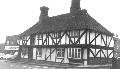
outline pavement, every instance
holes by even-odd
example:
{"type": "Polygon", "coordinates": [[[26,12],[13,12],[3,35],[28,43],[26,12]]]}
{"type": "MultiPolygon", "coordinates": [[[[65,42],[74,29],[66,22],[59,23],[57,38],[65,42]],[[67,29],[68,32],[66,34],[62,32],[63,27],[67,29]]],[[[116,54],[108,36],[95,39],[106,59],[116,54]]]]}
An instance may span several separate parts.
{"type": "MultiPolygon", "coordinates": [[[[35,61],[35,60],[30,61],[26,59],[21,59],[23,60],[8,60],[4,62],[10,63],[17,64],[21,66],[22,64],[22,68],[27,69],[27,68],[31,69],[29,68],[35,69],[35,68],[38,69],[46,69],[44,68],[48,69],[46,68],[51,69],[95,69],[93,68],[98,69],[110,69],[108,68],[112,65],[92,65],[82,66],[78,66],[66,64],[57,63],[48,61],[47,62],[45,61],[37,61],[39,60],[35,61]],[[34,67],[31,67],[32,66],[34,67]],[[38,68],[36,68],[36,67],[37,67],[38,68]]],[[[14,66],[14,65],[10,65],[13,66],[14,66]]],[[[16,66],[17,65],[15,65],[15,66],[16,66]]],[[[0,69],[1,69],[1,68],[0,67],[0,69]]],[[[15,67],[15,69],[16,69],[16,68],[15,67]]]]}
{"type": "Polygon", "coordinates": [[[18,63],[12,63],[8,61],[4,60],[0,60],[0,69],[57,69],[54,67],[41,66],[31,65],[18,63]]]}
{"type": "Polygon", "coordinates": [[[19,60],[8,60],[5,62],[16,63],[23,64],[24,65],[25,64],[30,65],[43,66],[51,67],[58,68],[72,68],[76,66],[74,65],[65,64],[61,63],[57,63],[49,61],[45,61],[39,60],[41,61],[36,60],[38,61],[34,60],[30,61],[26,59],[23,59],[19,60]]]}

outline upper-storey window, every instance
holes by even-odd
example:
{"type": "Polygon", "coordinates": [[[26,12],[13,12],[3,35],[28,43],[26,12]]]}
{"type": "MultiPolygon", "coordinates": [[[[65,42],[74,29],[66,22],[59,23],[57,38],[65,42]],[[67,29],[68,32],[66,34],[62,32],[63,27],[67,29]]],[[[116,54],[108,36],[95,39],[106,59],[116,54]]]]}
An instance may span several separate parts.
{"type": "Polygon", "coordinates": [[[51,37],[54,38],[60,38],[61,34],[59,33],[51,33],[51,37]]]}
{"type": "Polygon", "coordinates": [[[40,33],[38,36],[38,39],[42,39],[43,37],[42,33],[41,35],[40,33]]]}
{"type": "Polygon", "coordinates": [[[73,30],[75,31],[70,31],[70,36],[73,37],[78,37],[79,35],[79,31],[75,30],[77,31],[73,30]]]}

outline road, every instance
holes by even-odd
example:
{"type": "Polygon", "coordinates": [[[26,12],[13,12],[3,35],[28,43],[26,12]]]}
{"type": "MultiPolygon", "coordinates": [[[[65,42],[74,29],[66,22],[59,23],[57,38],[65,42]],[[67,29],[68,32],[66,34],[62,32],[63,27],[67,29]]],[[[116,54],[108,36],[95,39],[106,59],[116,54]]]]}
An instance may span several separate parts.
{"type": "MultiPolygon", "coordinates": [[[[0,60],[0,69],[57,69],[53,67],[47,67],[47,66],[36,66],[36,65],[21,64],[21,63],[12,63],[8,61],[6,62],[5,60],[0,60]]],[[[62,69],[61,67],[60,69],[62,69]]],[[[58,69],[58,68],[57,68],[58,69]]]]}

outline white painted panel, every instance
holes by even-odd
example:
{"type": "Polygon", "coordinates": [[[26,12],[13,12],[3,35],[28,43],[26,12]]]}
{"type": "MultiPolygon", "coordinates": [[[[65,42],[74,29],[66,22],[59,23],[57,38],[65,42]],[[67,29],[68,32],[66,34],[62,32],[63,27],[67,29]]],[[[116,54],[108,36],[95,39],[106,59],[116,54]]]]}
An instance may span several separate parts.
{"type": "MultiPolygon", "coordinates": [[[[108,56],[112,51],[113,50],[108,50],[108,56]]],[[[111,58],[113,57],[113,53],[108,57],[111,58]]]]}
{"type": "Polygon", "coordinates": [[[29,40],[30,36],[28,36],[26,37],[28,41],[27,44],[28,45],[30,45],[30,38],[29,40]]]}
{"type": "Polygon", "coordinates": [[[104,40],[103,42],[103,38],[102,41],[101,46],[105,46],[104,41],[105,41],[106,44],[106,35],[103,34],[102,37],[103,35],[104,40]]]}
{"type": "Polygon", "coordinates": [[[65,35],[66,38],[65,43],[68,44],[69,44],[69,39],[67,35],[65,35]]]}
{"type": "Polygon", "coordinates": [[[38,45],[38,39],[37,41],[38,37],[37,39],[38,35],[36,35],[35,38],[35,45],[38,45]]]}
{"type": "Polygon", "coordinates": [[[20,45],[22,45],[22,40],[20,40],[20,45]]]}
{"type": "Polygon", "coordinates": [[[110,43],[109,47],[114,47],[114,40],[112,39],[110,43]]]}
{"type": "Polygon", "coordinates": [[[107,47],[109,43],[111,39],[111,37],[110,36],[107,36],[107,47]]]}
{"type": "MultiPolygon", "coordinates": [[[[78,39],[78,38],[77,36],[75,39],[75,43],[78,39]]],[[[79,45],[79,42],[78,43],[79,45]]]]}
{"type": "Polygon", "coordinates": [[[103,53],[102,52],[101,50],[101,57],[105,57],[103,53]]]}
{"type": "Polygon", "coordinates": [[[87,49],[84,49],[83,55],[83,59],[87,59],[87,49]]]}
{"type": "Polygon", "coordinates": [[[90,57],[94,57],[92,53],[90,51],[90,57]]]}
{"type": "MultiPolygon", "coordinates": [[[[83,59],[87,59],[87,49],[84,49],[83,55],[83,59]]],[[[84,61],[84,65],[87,65],[87,61],[84,61]]],[[[93,57],[92,55],[91,57],[93,57]]]]}
{"type": "Polygon", "coordinates": [[[57,40],[57,44],[60,39],[59,37],[57,40]]]}
{"type": "Polygon", "coordinates": [[[30,38],[27,43],[27,45],[30,45],[30,38]]]}
{"type": "MultiPolygon", "coordinates": [[[[50,48],[47,48],[46,55],[47,58],[50,54],[50,48]]],[[[46,59],[48,60],[46,61],[50,61],[50,57],[46,59]]]]}
{"type": "Polygon", "coordinates": [[[57,42],[56,39],[54,39],[52,40],[56,43],[57,42]]]}
{"type": "Polygon", "coordinates": [[[33,48],[33,59],[36,59],[36,48],[33,48]]]}
{"type": "Polygon", "coordinates": [[[84,34],[80,40],[80,44],[85,44],[85,36],[84,34]]]}
{"type": "Polygon", "coordinates": [[[104,53],[107,58],[107,50],[103,50],[104,53]]]}
{"type": "Polygon", "coordinates": [[[92,49],[91,47],[91,49],[95,55],[95,49],[92,49]]]}
{"type": "Polygon", "coordinates": [[[56,59],[56,62],[61,62],[63,60],[61,59],[56,59]]]}
{"type": "Polygon", "coordinates": [[[45,60],[45,58],[46,48],[42,48],[42,55],[41,60],[45,60]]]}
{"type": "Polygon", "coordinates": [[[97,52],[101,49],[96,49],[96,52],[97,56],[95,57],[100,57],[100,51],[97,55],[97,52]]]}
{"type": "Polygon", "coordinates": [[[49,45],[52,45],[52,40],[50,36],[49,39],[49,45]]]}
{"type": "MultiPolygon", "coordinates": [[[[56,53],[56,49],[51,55],[51,61],[55,61],[56,53]]],[[[51,51],[52,51],[56,48],[52,48],[51,51]]]]}
{"type": "MultiPolygon", "coordinates": [[[[95,34],[96,33],[92,32],[90,34],[90,42],[95,38],[95,34]]],[[[95,41],[94,41],[90,44],[95,45],[95,41]]]]}
{"type": "Polygon", "coordinates": [[[65,44],[65,35],[64,35],[61,40],[61,44],[65,44]]]}
{"type": "Polygon", "coordinates": [[[46,38],[46,34],[43,34],[43,40],[47,39],[46,38]]]}
{"type": "MultiPolygon", "coordinates": [[[[90,48],[93,52],[95,55],[95,49],[90,48]]],[[[90,57],[94,57],[92,53],[90,51],[90,57]]]]}
{"type": "MultiPolygon", "coordinates": [[[[71,39],[74,44],[74,38],[71,38],[71,39]]],[[[72,44],[72,43],[71,42],[71,44],[72,44]]]]}
{"type": "Polygon", "coordinates": [[[47,37],[46,34],[43,34],[43,39],[44,45],[46,45],[46,40],[44,43],[44,41],[47,37]]]}
{"type": "Polygon", "coordinates": [[[108,57],[111,58],[113,57],[113,53],[108,57]]]}
{"type": "MultiPolygon", "coordinates": [[[[96,45],[101,45],[101,35],[99,35],[96,39],[96,45]]],[[[99,33],[96,33],[96,37],[98,34],[99,33]]]]}
{"type": "Polygon", "coordinates": [[[42,45],[42,40],[39,40],[39,45],[42,45]]]}
{"type": "Polygon", "coordinates": [[[87,32],[87,44],[89,44],[89,32],[87,32]]]}
{"type": "Polygon", "coordinates": [[[65,52],[64,59],[64,63],[69,63],[69,61],[67,57],[68,56],[67,52],[68,50],[69,49],[65,48],[65,52]]]}
{"type": "MultiPolygon", "coordinates": [[[[80,40],[80,44],[85,44],[85,33],[81,38],[80,40]]],[[[83,30],[81,30],[80,33],[80,35],[85,31],[83,30]]]]}

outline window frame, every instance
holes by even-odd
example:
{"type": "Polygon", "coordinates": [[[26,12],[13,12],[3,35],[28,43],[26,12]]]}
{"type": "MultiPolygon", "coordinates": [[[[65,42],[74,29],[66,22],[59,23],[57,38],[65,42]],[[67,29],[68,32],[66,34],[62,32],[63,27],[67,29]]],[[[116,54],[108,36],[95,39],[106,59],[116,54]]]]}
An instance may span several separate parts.
{"type": "Polygon", "coordinates": [[[68,58],[81,59],[81,52],[81,48],[68,48],[68,58]],[[80,51],[80,52],[78,51],[79,49],[80,51]],[[70,51],[71,49],[71,53],[70,51]],[[77,58],[76,56],[77,54],[77,58]],[[79,54],[80,56],[78,56],[79,54]]]}
{"type": "Polygon", "coordinates": [[[52,33],[50,34],[53,39],[56,39],[61,37],[61,33],[52,33]]]}
{"type": "Polygon", "coordinates": [[[80,31],[78,30],[73,30],[71,31],[70,32],[70,37],[79,37],[80,33],[80,31]]]}
{"type": "Polygon", "coordinates": [[[57,48],[57,58],[64,58],[65,54],[65,49],[63,48],[57,48]],[[61,56],[58,56],[58,52],[59,54],[61,56]]]}

